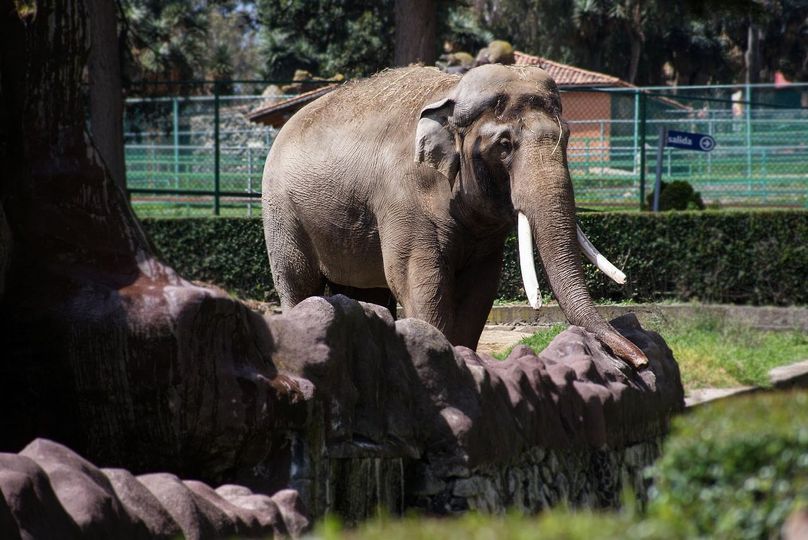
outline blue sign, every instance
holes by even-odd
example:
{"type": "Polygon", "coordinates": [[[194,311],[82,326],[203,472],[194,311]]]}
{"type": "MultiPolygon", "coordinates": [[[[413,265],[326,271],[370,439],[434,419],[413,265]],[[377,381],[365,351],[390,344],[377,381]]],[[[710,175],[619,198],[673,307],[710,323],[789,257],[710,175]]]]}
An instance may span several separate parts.
{"type": "Polygon", "coordinates": [[[709,152],[715,148],[716,142],[712,136],[704,134],[686,132],[671,130],[667,130],[667,146],[672,147],[698,151],[709,152]]]}

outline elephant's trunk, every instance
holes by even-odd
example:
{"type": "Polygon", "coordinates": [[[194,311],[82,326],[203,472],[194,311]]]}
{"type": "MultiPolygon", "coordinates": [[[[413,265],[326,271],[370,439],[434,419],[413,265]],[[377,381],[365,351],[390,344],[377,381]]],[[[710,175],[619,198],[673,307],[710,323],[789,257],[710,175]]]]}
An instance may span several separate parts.
{"type": "MultiPolygon", "coordinates": [[[[516,205],[527,217],[540,257],[553,292],[569,322],[582,327],[593,333],[619,357],[636,367],[647,365],[647,358],[641,350],[621,335],[598,313],[586,288],[582,267],[572,185],[567,168],[566,160],[563,155],[548,159],[545,155],[542,161],[544,165],[538,174],[535,167],[521,166],[528,178],[522,177],[518,193],[524,193],[525,197],[520,197],[524,203],[516,205]],[[549,167],[547,161],[555,162],[549,167]]],[[[520,228],[520,233],[524,233],[524,228],[520,228]]]]}

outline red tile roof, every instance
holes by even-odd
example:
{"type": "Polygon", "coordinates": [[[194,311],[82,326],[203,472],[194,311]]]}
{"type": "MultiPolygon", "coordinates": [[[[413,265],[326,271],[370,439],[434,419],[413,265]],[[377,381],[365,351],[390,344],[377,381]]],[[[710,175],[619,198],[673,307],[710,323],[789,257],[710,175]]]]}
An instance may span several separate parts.
{"type": "MultiPolygon", "coordinates": [[[[616,77],[552,61],[545,58],[531,55],[518,51],[514,51],[515,65],[533,65],[543,68],[556,82],[559,87],[563,88],[576,87],[631,87],[634,86],[616,77]]],[[[310,102],[328,93],[337,88],[338,84],[329,85],[306,92],[282,101],[262,106],[248,114],[248,119],[254,122],[280,127],[284,123],[298,110],[310,102]]]]}
{"type": "Polygon", "coordinates": [[[633,85],[616,77],[549,60],[545,58],[531,55],[518,51],[514,51],[515,65],[533,65],[543,68],[554,79],[559,87],[580,86],[613,87],[629,87],[633,85]]]}

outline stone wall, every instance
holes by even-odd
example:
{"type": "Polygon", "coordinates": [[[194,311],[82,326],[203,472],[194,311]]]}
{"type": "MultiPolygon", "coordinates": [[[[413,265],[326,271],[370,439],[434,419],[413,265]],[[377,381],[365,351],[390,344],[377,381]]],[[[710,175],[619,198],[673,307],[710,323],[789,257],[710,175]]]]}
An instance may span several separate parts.
{"type": "MultiPolygon", "coordinates": [[[[184,494],[185,512],[209,512],[222,531],[298,531],[327,512],[335,512],[351,523],[373,514],[381,506],[396,514],[413,507],[435,514],[451,514],[471,509],[496,513],[512,508],[533,512],[565,502],[573,506],[614,507],[627,483],[642,498],[647,490],[642,470],[656,459],[671,416],[683,408],[683,393],[678,368],[669,349],[659,335],[643,330],[632,315],[613,320],[614,326],[648,355],[649,367],[638,372],[615,358],[591,334],[575,326],[563,332],[540,355],[520,345],[503,362],[451,344],[434,327],[415,319],[394,321],[387,309],[337,296],[330,298],[310,298],[283,315],[266,316],[259,350],[272,377],[272,391],[262,408],[252,393],[238,393],[252,382],[270,380],[234,359],[233,369],[222,373],[237,380],[203,395],[218,417],[235,423],[233,412],[248,404],[243,420],[253,426],[255,412],[270,408],[273,421],[233,450],[223,446],[232,439],[216,431],[216,422],[204,424],[207,442],[178,430],[169,446],[140,437],[136,453],[102,437],[95,437],[93,452],[119,467],[175,472],[212,482],[238,485],[215,491],[198,482],[181,482],[175,475],[128,475],[131,485],[171,504],[172,490],[184,494]],[[238,510],[239,501],[268,501],[275,493],[296,499],[290,520],[238,510]],[[282,398],[294,390],[296,401],[287,407],[282,398]],[[224,507],[227,511],[211,509],[210,500],[224,507]]],[[[97,469],[66,449],[35,443],[34,454],[39,450],[56,469],[66,463],[103,486],[107,507],[123,497],[114,490],[114,474],[97,469]]],[[[91,517],[114,529],[116,520],[133,521],[131,510],[112,515],[103,510],[91,517]]],[[[8,502],[26,481],[0,475],[0,489],[8,502]]],[[[90,489],[72,503],[79,518],[89,511],[81,504],[100,505],[90,489]]],[[[121,425],[123,440],[136,440],[140,424],[121,425]]],[[[167,385],[187,385],[191,382],[180,377],[163,382],[167,385]]],[[[70,487],[48,478],[57,494],[70,487]]],[[[12,516],[44,510],[35,504],[12,516]]],[[[180,513],[173,520],[185,531],[180,513]]],[[[0,455],[0,461],[19,459],[10,455],[0,455]]],[[[32,479],[41,473],[28,466],[32,479]]],[[[225,424],[233,434],[238,426],[225,424]]]]}
{"type": "Polygon", "coordinates": [[[527,513],[533,513],[562,504],[574,507],[599,508],[618,507],[624,487],[628,487],[641,499],[645,499],[648,486],[643,470],[659,456],[660,440],[652,440],[620,449],[584,449],[561,451],[532,448],[511,462],[487,464],[471,470],[461,467],[448,471],[436,471],[420,461],[415,467],[407,485],[408,505],[435,514],[449,514],[473,510],[492,513],[499,513],[512,509],[527,513]]]}
{"type": "MultiPolygon", "coordinates": [[[[351,522],[373,514],[379,504],[396,513],[412,507],[443,515],[473,509],[498,512],[513,507],[535,512],[563,501],[574,506],[605,507],[617,505],[626,480],[641,499],[646,491],[643,469],[655,461],[671,415],[683,408],[683,394],[677,366],[667,346],[657,334],[643,330],[633,316],[620,317],[612,323],[649,355],[650,367],[638,373],[611,356],[593,336],[575,326],[560,335],[539,356],[524,346],[517,347],[504,362],[462,347],[452,348],[439,332],[419,320],[393,321],[387,310],[339,297],[308,299],[287,314],[270,319],[276,340],[275,361],[283,372],[310,381],[316,389],[306,429],[289,432],[287,484],[298,490],[313,516],[335,511],[351,522]]],[[[262,475],[243,470],[239,480],[260,489],[262,475]]]]}

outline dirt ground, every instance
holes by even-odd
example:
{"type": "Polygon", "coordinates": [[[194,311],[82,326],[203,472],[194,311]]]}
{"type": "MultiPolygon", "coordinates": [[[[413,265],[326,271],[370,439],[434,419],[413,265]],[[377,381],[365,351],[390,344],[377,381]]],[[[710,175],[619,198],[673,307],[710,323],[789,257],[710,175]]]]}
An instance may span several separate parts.
{"type": "Polygon", "coordinates": [[[520,340],[533,334],[537,329],[533,327],[523,326],[487,325],[482,334],[477,348],[477,352],[491,354],[505,350],[517,344],[520,340]]]}

